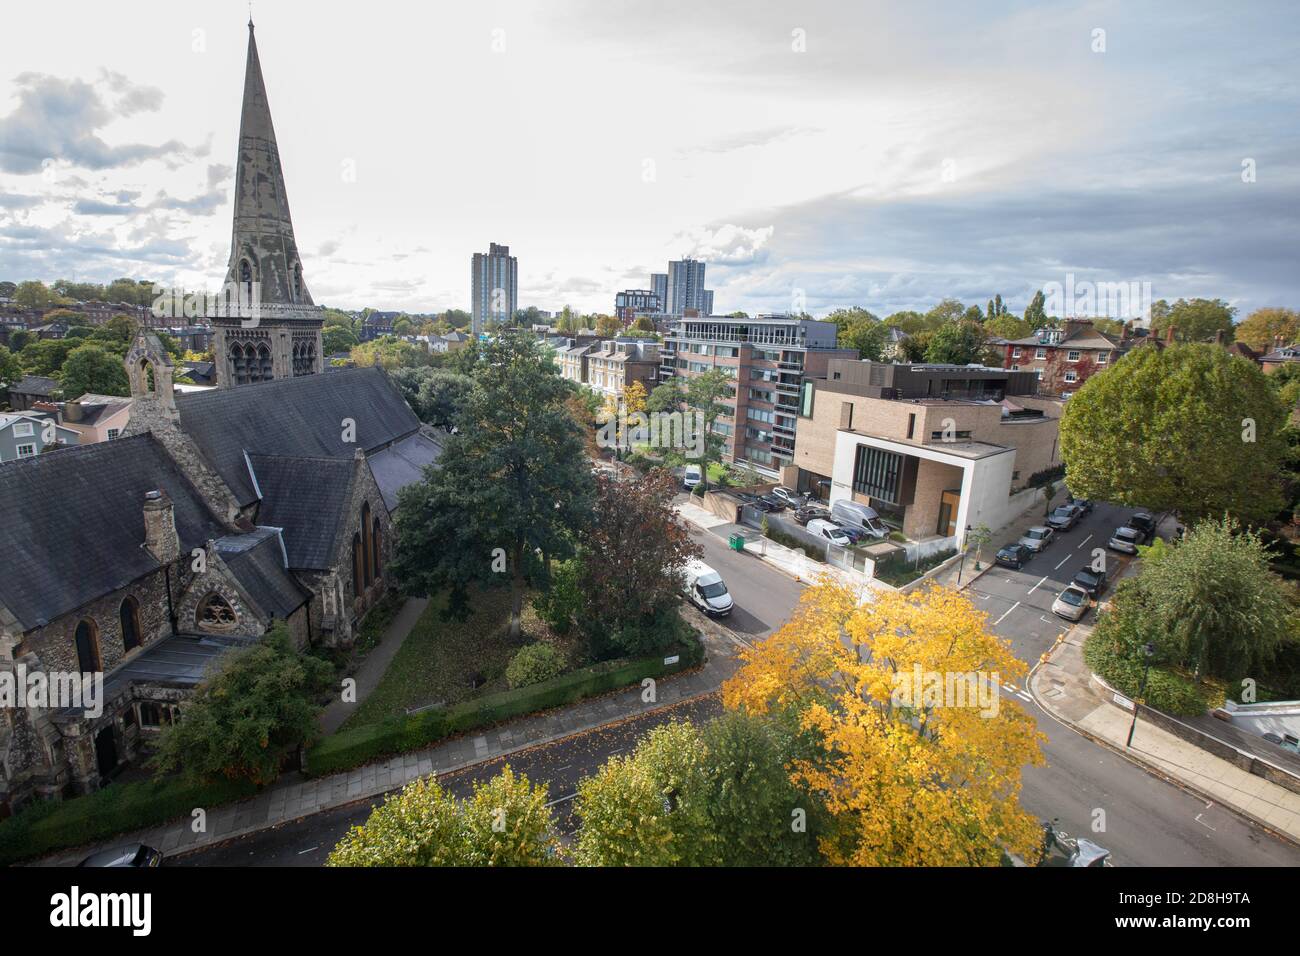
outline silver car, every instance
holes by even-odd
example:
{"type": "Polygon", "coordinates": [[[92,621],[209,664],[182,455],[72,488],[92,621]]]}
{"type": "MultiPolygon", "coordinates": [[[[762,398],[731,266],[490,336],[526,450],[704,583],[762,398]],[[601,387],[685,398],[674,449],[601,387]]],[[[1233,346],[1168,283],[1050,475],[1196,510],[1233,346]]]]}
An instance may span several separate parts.
{"type": "Polygon", "coordinates": [[[1054,537],[1054,532],[1052,528],[1045,526],[1036,526],[1030,528],[1018,542],[1038,554],[1048,546],[1054,537]]]}
{"type": "Polygon", "coordinates": [[[1115,530],[1108,542],[1108,548],[1129,554],[1137,554],[1137,547],[1142,541],[1142,532],[1130,527],[1122,527],[1115,530]]]}
{"type": "Polygon", "coordinates": [[[1072,621],[1079,621],[1084,615],[1090,605],[1090,599],[1088,593],[1075,585],[1070,585],[1063,590],[1053,603],[1052,608],[1054,614],[1072,621]]]}

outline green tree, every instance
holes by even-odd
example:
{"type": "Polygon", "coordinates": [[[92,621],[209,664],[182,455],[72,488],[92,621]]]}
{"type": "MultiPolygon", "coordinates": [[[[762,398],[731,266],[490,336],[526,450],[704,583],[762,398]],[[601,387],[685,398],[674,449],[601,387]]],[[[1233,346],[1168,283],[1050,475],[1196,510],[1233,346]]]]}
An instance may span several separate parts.
{"type": "Polygon", "coordinates": [[[886,328],[879,318],[867,310],[857,307],[846,309],[840,309],[827,316],[827,321],[834,322],[837,328],[837,344],[842,348],[857,349],[861,358],[873,361],[880,361],[886,337],[886,328]]]}
{"type": "Polygon", "coordinates": [[[530,333],[508,332],[481,346],[474,387],[459,419],[460,431],[447,439],[438,467],[401,492],[392,571],[406,593],[427,595],[444,588],[449,590],[448,613],[463,615],[470,584],[510,586],[512,594],[510,636],[518,637],[525,587],[545,581],[546,567],[539,554],[563,560],[573,553],[572,530],[589,526],[592,480],[580,429],[565,406],[569,391],[554,364],[547,359],[530,333]]]}
{"type": "Polygon", "coordinates": [[[429,867],[543,866],[557,864],[559,846],[547,804],[548,789],[544,784],[534,787],[525,775],[516,776],[508,766],[486,783],[475,783],[472,798],[461,802],[442,788],[433,776],[417,778],[374,810],[364,824],[351,828],[331,853],[326,866],[429,867]]]}
{"type": "Polygon", "coordinates": [[[650,393],[646,402],[646,410],[651,413],[670,412],[678,410],[686,398],[676,376],[673,376],[655,387],[650,393]]]}
{"type": "Polygon", "coordinates": [[[17,357],[6,347],[0,344],[0,386],[12,384],[20,380],[23,375],[22,366],[17,357]]]}
{"type": "Polygon", "coordinates": [[[926,362],[943,364],[962,365],[973,363],[980,359],[984,348],[986,339],[982,328],[977,322],[964,320],[946,324],[932,333],[926,352],[926,362]]]}
{"type": "Polygon", "coordinates": [[[1036,330],[1029,322],[1010,314],[1001,314],[985,322],[984,329],[988,335],[1000,337],[1010,340],[1024,338],[1032,334],[1036,330]]]}
{"type": "Polygon", "coordinates": [[[925,318],[928,329],[936,330],[945,325],[957,322],[967,317],[967,309],[959,300],[952,298],[945,298],[926,313],[925,318]]]}
{"type": "Polygon", "coordinates": [[[701,457],[702,483],[706,491],[709,487],[708,466],[710,461],[719,459],[723,440],[714,430],[717,418],[729,408],[718,400],[735,395],[732,379],[719,369],[713,368],[688,380],[686,392],[686,402],[689,407],[702,415],[705,431],[701,457]]]}
{"type": "Polygon", "coordinates": [[[178,771],[194,780],[245,779],[261,785],[276,779],[287,756],[318,733],[316,699],[330,687],[334,674],[332,666],[318,658],[301,654],[292,647],[285,625],[280,621],[257,644],[227,653],[182,709],[182,719],[164,728],[159,738],[157,752],[151,763],[159,778],[178,771]]]}
{"type": "Polygon", "coordinates": [[[928,328],[926,317],[918,312],[909,310],[905,310],[891,314],[885,320],[885,325],[897,328],[910,335],[920,332],[928,328]]]}
{"type": "Polygon", "coordinates": [[[130,394],[129,382],[121,358],[92,343],[87,343],[71,351],[62,367],[61,388],[66,398],[72,399],[87,393],[125,396],[130,394]]]}
{"type": "Polygon", "coordinates": [[[1031,333],[1036,330],[1048,326],[1050,322],[1045,310],[1045,293],[1040,289],[1033,296],[1023,315],[1023,319],[1028,325],[1031,333]]]}
{"type": "Polygon", "coordinates": [[[26,372],[30,374],[42,376],[57,376],[71,351],[83,344],[82,340],[56,339],[34,339],[24,346],[19,354],[19,358],[26,372]]]}
{"type": "Polygon", "coordinates": [[[1235,332],[1235,339],[1258,351],[1271,351],[1277,338],[1281,338],[1284,344],[1291,344],[1300,339],[1300,313],[1293,309],[1268,307],[1256,309],[1237,326],[1235,332]]]}
{"type": "Polygon", "coordinates": [[[348,352],[360,343],[349,326],[335,325],[331,326],[326,325],[322,333],[322,349],[325,355],[331,355],[343,352],[348,352]]]}
{"type": "Polygon", "coordinates": [[[1281,507],[1279,470],[1287,447],[1282,433],[1286,412],[1261,371],[1252,363],[1213,345],[1195,344],[1162,349],[1140,348],[1131,352],[1106,373],[1091,377],[1066,405],[1060,424],[1060,444],[1069,486],[1077,496],[1166,511],[1176,511],[1189,520],[1228,513],[1249,521],[1273,515],[1281,507]]]}
{"type": "Polygon", "coordinates": [[[42,282],[35,280],[30,280],[19,283],[13,295],[14,302],[21,308],[27,310],[44,310],[50,306],[52,299],[50,291],[42,282]]]}
{"type": "Polygon", "coordinates": [[[1181,342],[1203,342],[1214,338],[1217,332],[1225,332],[1225,341],[1233,341],[1235,309],[1220,299],[1178,299],[1172,306],[1163,301],[1153,304],[1151,327],[1152,335],[1162,339],[1168,328],[1174,326],[1176,339],[1181,342]]]}

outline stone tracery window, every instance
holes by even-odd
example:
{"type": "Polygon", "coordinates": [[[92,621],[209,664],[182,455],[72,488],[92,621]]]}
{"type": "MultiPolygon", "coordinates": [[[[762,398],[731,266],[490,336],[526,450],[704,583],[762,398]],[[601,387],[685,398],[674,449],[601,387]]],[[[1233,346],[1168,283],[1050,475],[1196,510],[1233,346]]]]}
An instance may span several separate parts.
{"type": "Polygon", "coordinates": [[[128,652],[141,644],[140,630],[139,609],[138,603],[134,597],[128,596],[121,603],[119,610],[119,619],[124,649],[128,652]]]}
{"type": "Polygon", "coordinates": [[[220,594],[214,592],[206,597],[200,604],[196,616],[196,621],[199,627],[206,629],[229,629],[235,627],[238,623],[236,612],[229,602],[220,594]]]}

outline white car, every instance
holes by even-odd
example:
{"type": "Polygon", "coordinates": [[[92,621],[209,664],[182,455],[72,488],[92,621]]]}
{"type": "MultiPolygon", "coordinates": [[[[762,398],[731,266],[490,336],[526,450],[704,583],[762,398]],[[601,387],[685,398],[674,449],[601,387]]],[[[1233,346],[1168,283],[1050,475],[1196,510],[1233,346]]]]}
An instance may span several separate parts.
{"type": "Polygon", "coordinates": [[[1127,526],[1116,529],[1106,545],[1111,549],[1133,555],[1137,554],[1138,545],[1143,544],[1143,532],[1127,526]]]}
{"type": "Polygon", "coordinates": [[[686,465],[683,480],[684,486],[688,489],[692,489],[702,481],[702,470],[700,465],[686,465]]]}
{"type": "Polygon", "coordinates": [[[718,572],[701,562],[692,562],[685,570],[685,594],[692,603],[707,615],[720,617],[729,615],[734,607],[734,602],[718,572]]]}
{"type": "Polygon", "coordinates": [[[1054,532],[1052,528],[1045,526],[1030,527],[1018,542],[1036,553],[1043,551],[1054,538],[1054,532]]]}
{"type": "Polygon", "coordinates": [[[1054,601],[1052,607],[1053,613],[1069,620],[1077,622],[1083,617],[1090,605],[1090,597],[1085,590],[1072,584],[1066,587],[1054,601]]]}
{"type": "Polygon", "coordinates": [[[806,527],[809,532],[827,540],[839,547],[852,547],[852,539],[840,526],[826,519],[814,519],[809,521],[806,527]]]}

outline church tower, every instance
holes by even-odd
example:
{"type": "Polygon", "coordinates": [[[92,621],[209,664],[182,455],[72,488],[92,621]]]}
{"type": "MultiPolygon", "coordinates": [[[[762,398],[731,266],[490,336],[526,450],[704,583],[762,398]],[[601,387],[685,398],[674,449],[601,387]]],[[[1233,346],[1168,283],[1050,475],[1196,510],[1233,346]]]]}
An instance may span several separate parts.
{"type": "Polygon", "coordinates": [[[220,388],[322,372],[322,310],[314,304],[304,281],[302,265],[294,235],[281,164],[254,35],[254,26],[250,19],[247,58],[236,173],[231,253],[221,303],[214,318],[213,354],[220,388]]]}

